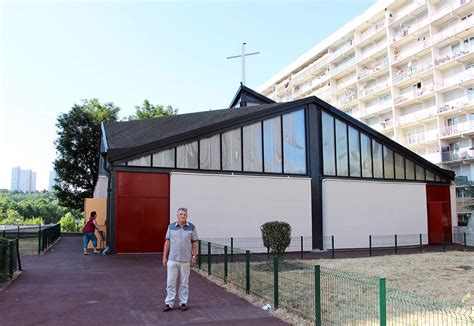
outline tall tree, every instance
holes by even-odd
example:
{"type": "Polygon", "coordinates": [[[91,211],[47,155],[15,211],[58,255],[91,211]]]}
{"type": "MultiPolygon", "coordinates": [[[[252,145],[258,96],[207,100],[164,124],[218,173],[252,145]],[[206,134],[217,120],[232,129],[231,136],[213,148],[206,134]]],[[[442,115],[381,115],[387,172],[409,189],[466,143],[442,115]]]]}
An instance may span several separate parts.
{"type": "Polygon", "coordinates": [[[154,105],[149,102],[149,100],[145,99],[143,105],[139,106],[135,106],[136,114],[128,117],[128,120],[140,120],[144,119],[155,118],[165,116],[169,116],[177,114],[178,110],[169,105],[168,106],[160,105],[154,105]]]}
{"type": "Polygon", "coordinates": [[[100,136],[101,132],[100,123],[117,121],[120,108],[111,103],[102,104],[96,99],[84,100],[81,105],[74,105],[69,112],[61,114],[57,119],[58,137],[55,143],[58,156],[54,163],[54,168],[56,172],[57,183],[54,187],[58,199],[61,205],[75,209],[83,210],[83,202],[84,198],[92,197],[93,193],[93,189],[98,172],[98,165],[100,136]]]}

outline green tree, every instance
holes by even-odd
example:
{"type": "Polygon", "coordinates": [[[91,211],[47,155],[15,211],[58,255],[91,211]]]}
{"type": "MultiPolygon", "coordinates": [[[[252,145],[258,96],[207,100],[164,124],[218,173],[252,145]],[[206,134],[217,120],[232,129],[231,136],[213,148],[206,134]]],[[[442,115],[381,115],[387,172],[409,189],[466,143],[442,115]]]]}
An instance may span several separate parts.
{"type": "Polygon", "coordinates": [[[1,224],[22,224],[22,222],[24,219],[24,217],[19,213],[16,210],[9,208],[6,213],[6,218],[1,221],[1,224]]]}
{"type": "Polygon", "coordinates": [[[59,222],[61,225],[61,231],[66,232],[76,232],[80,231],[80,225],[77,224],[73,214],[72,214],[68,212],[61,218],[59,222]]]}
{"type": "Polygon", "coordinates": [[[149,102],[146,98],[142,106],[135,106],[136,114],[128,117],[128,120],[139,120],[167,116],[171,116],[177,114],[178,110],[169,105],[165,107],[164,105],[154,105],[149,102]]]}
{"type": "Polygon", "coordinates": [[[54,163],[57,179],[54,188],[58,199],[61,205],[70,208],[82,210],[84,198],[92,197],[94,184],[98,174],[98,162],[100,148],[99,147],[101,131],[100,123],[117,121],[118,115],[120,108],[111,103],[102,104],[96,99],[84,100],[81,105],[74,105],[68,113],[61,114],[57,119],[58,137],[55,143],[58,156],[54,163]]]}

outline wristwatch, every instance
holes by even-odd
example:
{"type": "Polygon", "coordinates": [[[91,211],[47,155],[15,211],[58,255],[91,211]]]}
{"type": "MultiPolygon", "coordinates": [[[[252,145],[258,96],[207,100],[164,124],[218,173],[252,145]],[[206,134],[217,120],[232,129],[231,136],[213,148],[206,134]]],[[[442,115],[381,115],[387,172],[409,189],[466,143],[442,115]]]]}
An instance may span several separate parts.
{"type": "Polygon", "coordinates": [[[192,259],[196,259],[197,257],[193,255],[192,258],[192,259]]]}

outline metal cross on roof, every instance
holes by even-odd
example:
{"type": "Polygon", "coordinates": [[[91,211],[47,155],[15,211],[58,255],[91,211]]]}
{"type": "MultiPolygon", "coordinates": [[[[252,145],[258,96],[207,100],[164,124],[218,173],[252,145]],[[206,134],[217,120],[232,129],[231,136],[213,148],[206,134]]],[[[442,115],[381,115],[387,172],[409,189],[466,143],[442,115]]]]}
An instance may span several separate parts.
{"type": "Polygon", "coordinates": [[[247,56],[259,54],[261,52],[245,53],[245,48],[246,42],[242,43],[242,51],[241,55],[230,56],[226,58],[228,59],[237,58],[241,57],[242,69],[242,85],[245,85],[245,57],[247,56]]]}

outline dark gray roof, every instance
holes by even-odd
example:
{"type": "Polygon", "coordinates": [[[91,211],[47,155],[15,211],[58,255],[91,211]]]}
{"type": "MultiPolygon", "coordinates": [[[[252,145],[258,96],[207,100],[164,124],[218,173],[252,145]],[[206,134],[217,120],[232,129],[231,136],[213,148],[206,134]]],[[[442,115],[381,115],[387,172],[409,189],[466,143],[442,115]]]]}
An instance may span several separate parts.
{"type": "Polygon", "coordinates": [[[258,112],[270,109],[280,105],[275,103],[266,105],[236,108],[192,113],[151,119],[106,123],[105,128],[109,150],[118,149],[133,148],[183,134],[202,128],[258,112]]]}

